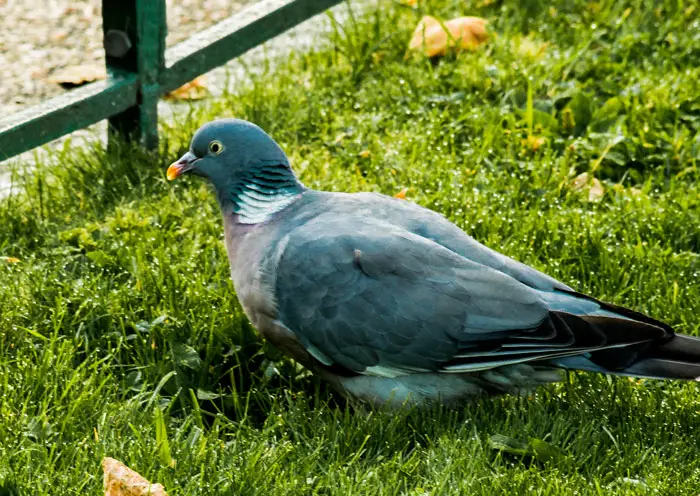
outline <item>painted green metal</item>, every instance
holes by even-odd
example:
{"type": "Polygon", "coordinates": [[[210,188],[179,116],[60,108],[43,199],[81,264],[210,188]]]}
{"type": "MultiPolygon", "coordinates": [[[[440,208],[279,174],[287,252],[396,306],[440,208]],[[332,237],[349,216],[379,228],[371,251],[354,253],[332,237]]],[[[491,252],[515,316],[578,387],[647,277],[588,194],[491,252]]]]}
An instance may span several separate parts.
{"type": "Polygon", "coordinates": [[[72,91],[27,109],[0,119],[0,161],[1,161],[72,132],[103,120],[106,116],[117,114],[137,104],[138,83],[136,75],[128,74],[124,76],[116,75],[108,81],[100,81],[72,91]]]}
{"type": "Polygon", "coordinates": [[[122,138],[140,140],[147,148],[156,148],[158,142],[157,119],[157,105],[160,94],[158,86],[158,78],[164,67],[165,38],[167,29],[165,0],[102,0],[103,12],[103,30],[105,38],[106,61],[108,73],[127,71],[139,75],[138,103],[122,112],[109,118],[109,132],[122,138]],[[110,36],[114,39],[122,38],[124,45],[114,47],[109,44],[110,36]]]}
{"type": "Polygon", "coordinates": [[[194,36],[173,48],[165,50],[166,21],[165,0],[102,0],[106,61],[109,78],[105,81],[97,82],[70,92],[36,106],[0,119],[0,161],[6,159],[104,119],[109,119],[110,138],[138,139],[148,148],[157,148],[157,105],[159,97],[202,74],[238,56],[343,0],[264,0],[194,36]]]}
{"type": "Polygon", "coordinates": [[[303,21],[338,3],[342,0],[266,0],[253,5],[242,12],[196,34],[187,40],[167,50],[165,56],[167,69],[161,74],[160,83],[163,92],[171,91],[199,75],[217,67],[293,27],[303,21]]]}

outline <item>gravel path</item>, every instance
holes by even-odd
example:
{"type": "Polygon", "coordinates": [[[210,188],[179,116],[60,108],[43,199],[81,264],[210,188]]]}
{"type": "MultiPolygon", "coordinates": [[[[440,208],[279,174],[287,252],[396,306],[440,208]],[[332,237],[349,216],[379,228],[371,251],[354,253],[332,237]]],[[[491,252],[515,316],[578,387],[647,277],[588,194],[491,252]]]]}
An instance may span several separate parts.
{"type": "MultiPolygon", "coordinates": [[[[0,62],[10,69],[10,78],[3,78],[0,84],[0,112],[10,113],[66,91],[59,86],[48,83],[48,77],[54,68],[87,63],[103,64],[100,0],[0,0],[0,62]],[[22,31],[32,31],[34,25],[41,25],[32,36],[32,42],[18,43],[17,39],[22,31]],[[40,21],[27,5],[36,5],[37,1],[46,2],[49,6],[42,10],[40,21]],[[69,33],[58,42],[42,42],[43,39],[58,31],[69,33]],[[42,76],[38,75],[36,64],[38,60],[44,61],[42,76]],[[10,23],[11,14],[24,21],[10,23]]],[[[227,81],[232,92],[236,81],[246,77],[247,72],[265,62],[273,63],[283,59],[290,51],[305,51],[318,44],[319,36],[330,28],[325,14],[319,14],[225,65],[205,75],[207,87],[213,97],[221,94],[227,81]]],[[[255,0],[168,0],[168,46],[175,44],[187,38],[196,31],[204,29],[255,2],[255,0]]],[[[104,140],[106,135],[106,120],[54,141],[43,147],[29,151],[0,164],[0,197],[7,196],[12,190],[10,163],[20,163],[24,166],[34,161],[35,153],[46,158],[48,150],[62,146],[67,139],[71,139],[71,146],[79,146],[83,141],[104,140]]],[[[163,100],[159,101],[159,115],[165,119],[180,111],[186,111],[192,103],[163,100]]],[[[331,9],[335,18],[342,21],[347,15],[347,8],[341,4],[331,9]]],[[[354,10],[361,10],[368,2],[354,2],[354,10]]]]}

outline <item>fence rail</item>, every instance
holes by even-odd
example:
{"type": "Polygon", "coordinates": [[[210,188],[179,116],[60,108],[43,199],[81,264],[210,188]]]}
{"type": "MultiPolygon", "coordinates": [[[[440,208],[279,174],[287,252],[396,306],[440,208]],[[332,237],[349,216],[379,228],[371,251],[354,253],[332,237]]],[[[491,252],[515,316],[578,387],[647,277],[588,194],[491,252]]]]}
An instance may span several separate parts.
{"type": "Polygon", "coordinates": [[[263,0],[197,34],[172,48],[165,50],[166,20],[165,0],[102,0],[104,41],[108,78],[104,81],[95,82],[19,112],[0,118],[0,161],[6,159],[104,119],[109,119],[109,139],[139,140],[145,147],[154,148],[158,143],[157,120],[157,103],[161,96],[202,74],[236,57],[343,0],[263,0]]]}

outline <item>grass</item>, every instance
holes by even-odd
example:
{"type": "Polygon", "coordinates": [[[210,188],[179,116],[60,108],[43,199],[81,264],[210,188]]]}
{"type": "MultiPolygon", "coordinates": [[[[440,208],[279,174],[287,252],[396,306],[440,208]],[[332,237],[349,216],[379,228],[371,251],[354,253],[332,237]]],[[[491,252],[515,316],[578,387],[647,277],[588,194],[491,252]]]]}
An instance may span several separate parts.
{"type": "Polygon", "coordinates": [[[700,390],[697,385],[571,374],[565,383],[525,396],[480,401],[458,410],[363,412],[354,409],[258,339],[238,305],[229,279],[218,208],[208,187],[196,179],[165,183],[165,166],[186,148],[193,129],[219,115],[255,120],[281,143],[307,186],[328,190],[394,193],[408,186],[408,199],[441,212],[480,241],[598,297],[648,313],[689,334],[700,334],[700,48],[698,7],[669,0],[596,3],[438,0],[421,3],[417,10],[390,2],[334,26],[327,42],[311,53],[296,53],[278,67],[263,69],[234,94],[194,107],[185,120],[163,125],[161,153],[151,155],[126,147],[108,151],[67,146],[22,179],[19,193],[0,201],[0,256],[0,271],[0,495],[100,494],[102,456],[116,457],[175,495],[246,494],[688,494],[700,488],[700,390]],[[486,16],[498,36],[482,49],[433,61],[403,56],[411,31],[424,11],[447,19],[460,14],[486,16]],[[545,440],[549,455],[521,456],[491,447],[494,434],[511,443],[545,440]],[[573,176],[585,172],[601,181],[606,192],[598,202],[571,187],[573,176]]]}

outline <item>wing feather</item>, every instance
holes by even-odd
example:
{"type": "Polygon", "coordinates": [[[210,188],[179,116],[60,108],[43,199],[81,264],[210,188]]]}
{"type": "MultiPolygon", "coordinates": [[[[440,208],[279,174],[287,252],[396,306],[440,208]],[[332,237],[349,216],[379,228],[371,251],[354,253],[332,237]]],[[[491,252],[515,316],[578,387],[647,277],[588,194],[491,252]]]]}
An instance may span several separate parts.
{"type": "Polygon", "coordinates": [[[276,295],[281,321],[299,337],[301,342],[325,357],[356,372],[386,366],[394,370],[440,370],[456,359],[493,355],[489,363],[500,353],[502,358],[525,353],[530,357],[572,346],[575,340],[567,328],[560,334],[552,327],[542,328],[541,324],[548,318],[548,308],[537,291],[509,276],[461,256],[428,239],[381,222],[358,222],[342,225],[318,220],[292,231],[277,267],[276,295]],[[503,344],[509,344],[509,350],[502,350],[503,344]]]}

